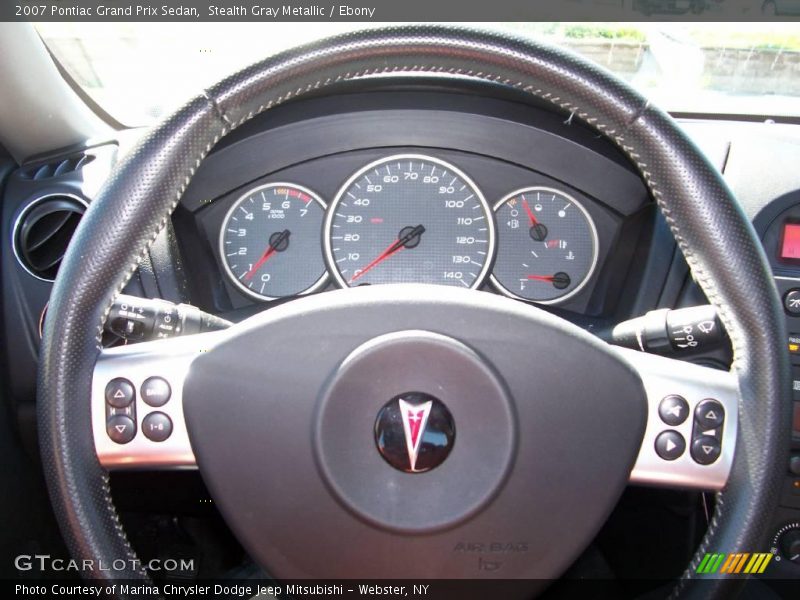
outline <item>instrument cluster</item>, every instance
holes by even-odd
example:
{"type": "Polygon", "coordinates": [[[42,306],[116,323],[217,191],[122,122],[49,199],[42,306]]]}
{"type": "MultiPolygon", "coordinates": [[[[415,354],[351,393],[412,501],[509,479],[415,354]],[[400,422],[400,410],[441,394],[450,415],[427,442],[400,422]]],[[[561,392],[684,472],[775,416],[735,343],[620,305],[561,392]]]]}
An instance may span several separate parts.
{"type": "Polygon", "coordinates": [[[599,232],[591,213],[568,187],[536,183],[508,190],[504,196],[488,198],[468,172],[453,161],[421,153],[387,154],[356,169],[331,198],[325,198],[307,185],[288,180],[257,184],[235,197],[227,210],[217,237],[222,271],[235,289],[256,301],[267,301],[317,292],[331,284],[340,287],[394,283],[424,283],[478,289],[489,282],[499,292],[513,298],[544,304],[559,304],[579,294],[592,278],[598,265],[599,232]]]}

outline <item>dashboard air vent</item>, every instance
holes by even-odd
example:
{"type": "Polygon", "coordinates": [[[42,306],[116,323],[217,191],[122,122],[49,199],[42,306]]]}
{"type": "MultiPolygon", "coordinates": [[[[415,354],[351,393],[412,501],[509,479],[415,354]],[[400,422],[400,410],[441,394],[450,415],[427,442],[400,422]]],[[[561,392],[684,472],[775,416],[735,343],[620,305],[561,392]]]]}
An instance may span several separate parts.
{"type": "Polygon", "coordinates": [[[88,154],[79,154],[55,161],[31,166],[23,168],[20,172],[20,176],[25,179],[38,181],[55,177],[72,172],[77,171],[96,158],[92,155],[88,154]]]}
{"type": "Polygon", "coordinates": [[[17,257],[24,268],[38,278],[50,281],[54,280],[63,257],[74,232],[86,209],[86,204],[83,200],[69,195],[58,194],[40,197],[25,209],[16,223],[14,246],[17,257]]]}

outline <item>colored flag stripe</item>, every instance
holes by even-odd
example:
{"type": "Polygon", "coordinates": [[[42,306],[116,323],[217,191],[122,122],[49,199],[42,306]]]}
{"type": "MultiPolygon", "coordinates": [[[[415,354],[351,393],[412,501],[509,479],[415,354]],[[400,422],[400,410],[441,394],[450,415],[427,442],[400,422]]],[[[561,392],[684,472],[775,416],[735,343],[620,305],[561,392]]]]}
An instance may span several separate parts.
{"type": "Polygon", "coordinates": [[[731,554],[715,553],[706,553],[695,571],[702,574],[726,573],[733,574],[750,574],[763,573],[773,557],[773,553],[735,553],[731,554]]]}
{"type": "Polygon", "coordinates": [[[719,557],[719,555],[715,553],[707,554],[705,555],[709,558],[706,562],[705,568],[700,572],[705,573],[713,573],[714,564],[719,557]]]}
{"type": "Polygon", "coordinates": [[[743,553],[740,558],[737,562],[734,572],[735,573],[740,573],[747,559],[749,558],[750,554],[748,553],[743,553]]]}
{"type": "Polygon", "coordinates": [[[771,553],[765,553],[765,558],[761,564],[757,573],[763,573],[767,566],[773,558],[773,554],[771,553]]]}
{"type": "Polygon", "coordinates": [[[708,553],[706,553],[700,564],[698,566],[696,570],[697,573],[705,573],[706,571],[706,566],[710,559],[712,555],[708,553]]]}
{"type": "Polygon", "coordinates": [[[740,555],[738,554],[730,554],[727,559],[723,565],[721,569],[721,573],[728,573],[732,571],[733,566],[740,555]]]}
{"type": "Polygon", "coordinates": [[[755,553],[750,560],[745,568],[744,572],[748,574],[753,572],[753,570],[758,568],[758,566],[763,559],[764,555],[760,553],[755,553]]]}
{"type": "Polygon", "coordinates": [[[725,554],[717,554],[714,562],[710,566],[710,573],[716,573],[726,556],[725,554]]]}
{"type": "Polygon", "coordinates": [[[765,553],[754,553],[752,557],[744,571],[746,573],[757,573],[762,561],[766,558],[767,554],[765,553]]]}

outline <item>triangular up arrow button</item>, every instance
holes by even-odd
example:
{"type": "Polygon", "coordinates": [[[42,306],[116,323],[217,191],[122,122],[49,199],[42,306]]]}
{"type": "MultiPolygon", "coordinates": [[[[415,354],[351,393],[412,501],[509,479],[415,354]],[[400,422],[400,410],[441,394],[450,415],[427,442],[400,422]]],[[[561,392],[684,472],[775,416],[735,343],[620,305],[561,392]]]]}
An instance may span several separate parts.
{"type": "Polygon", "coordinates": [[[124,398],[125,396],[121,389],[116,389],[118,390],[114,393],[113,397],[119,399],[124,398]]]}

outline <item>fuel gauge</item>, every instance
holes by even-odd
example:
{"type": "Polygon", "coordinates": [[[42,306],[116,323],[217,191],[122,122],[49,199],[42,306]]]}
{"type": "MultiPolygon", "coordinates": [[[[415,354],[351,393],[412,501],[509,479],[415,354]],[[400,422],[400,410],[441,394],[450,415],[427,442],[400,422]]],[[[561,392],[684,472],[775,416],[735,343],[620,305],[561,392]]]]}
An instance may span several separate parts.
{"type": "Polygon", "coordinates": [[[572,196],[558,189],[546,187],[530,187],[513,192],[498,202],[494,207],[497,225],[497,253],[491,280],[498,290],[510,297],[546,304],[556,304],[574,296],[587,284],[597,264],[598,238],[595,224],[586,209],[572,196]]]}

